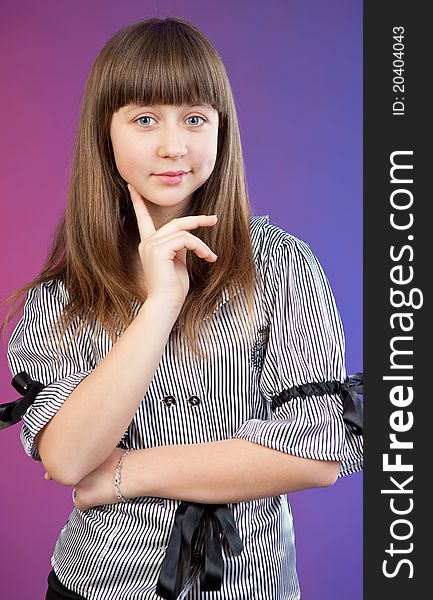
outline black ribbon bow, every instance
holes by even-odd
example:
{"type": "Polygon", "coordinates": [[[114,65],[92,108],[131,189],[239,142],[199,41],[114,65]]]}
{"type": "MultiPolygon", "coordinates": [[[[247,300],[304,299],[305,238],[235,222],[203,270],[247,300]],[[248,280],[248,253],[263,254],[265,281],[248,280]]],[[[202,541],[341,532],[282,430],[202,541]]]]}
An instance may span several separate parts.
{"type": "Polygon", "coordinates": [[[363,435],[363,401],[359,398],[358,394],[363,395],[363,372],[358,372],[347,377],[343,383],[336,380],[324,382],[310,382],[289,388],[284,390],[272,398],[272,410],[274,411],[283,404],[296,397],[301,397],[304,399],[309,396],[329,394],[336,394],[340,395],[343,401],[343,413],[342,418],[354,434],[359,435],[363,435]]]}
{"type": "Polygon", "coordinates": [[[194,546],[199,534],[203,534],[203,549],[200,579],[201,591],[219,591],[221,587],[223,570],[222,550],[220,532],[224,535],[234,555],[238,556],[243,550],[243,544],[238,533],[231,510],[227,504],[202,504],[182,501],[176,510],[174,522],[169,542],[164,560],[162,564],[156,589],[156,593],[166,600],[176,600],[182,589],[189,572],[192,561],[192,555],[195,550],[194,546]]]}
{"type": "Polygon", "coordinates": [[[363,395],[363,372],[358,372],[346,378],[346,380],[340,385],[340,394],[343,400],[343,419],[355,434],[359,435],[363,435],[363,403],[357,394],[363,395]]]}
{"type": "Polygon", "coordinates": [[[23,415],[31,404],[33,403],[36,396],[45,386],[40,382],[32,380],[28,374],[24,371],[14,376],[11,383],[17,392],[20,393],[23,397],[8,403],[0,405],[0,430],[4,429],[15,424],[20,421],[23,415]]]}

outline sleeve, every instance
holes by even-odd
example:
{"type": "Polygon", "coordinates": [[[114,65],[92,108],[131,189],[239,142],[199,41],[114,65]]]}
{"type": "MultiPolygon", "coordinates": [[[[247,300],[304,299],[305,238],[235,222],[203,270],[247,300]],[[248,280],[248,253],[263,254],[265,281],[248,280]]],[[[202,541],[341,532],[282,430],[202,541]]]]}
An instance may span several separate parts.
{"type": "Polygon", "coordinates": [[[330,286],[321,266],[308,244],[284,232],[285,237],[276,247],[270,259],[265,279],[264,300],[269,323],[268,338],[260,378],[261,393],[271,405],[271,418],[267,420],[251,419],[242,424],[233,437],[247,440],[300,457],[323,460],[341,461],[339,478],[363,469],[363,437],[347,425],[343,417],[342,385],[346,386],[347,381],[344,362],[345,344],[342,324],[330,286]]]}
{"type": "Polygon", "coordinates": [[[23,422],[20,434],[20,438],[26,454],[36,461],[42,461],[34,440],[37,434],[55,414],[75,388],[93,369],[90,359],[85,336],[73,338],[73,323],[67,328],[65,341],[57,360],[56,349],[58,339],[51,333],[51,328],[65,305],[61,295],[55,292],[50,282],[41,284],[29,290],[23,309],[23,315],[13,331],[8,343],[7,354],[9,368],[13,376],[24,370],[33,378],[46,386],[39,393],[22,417],[23,422]]]}

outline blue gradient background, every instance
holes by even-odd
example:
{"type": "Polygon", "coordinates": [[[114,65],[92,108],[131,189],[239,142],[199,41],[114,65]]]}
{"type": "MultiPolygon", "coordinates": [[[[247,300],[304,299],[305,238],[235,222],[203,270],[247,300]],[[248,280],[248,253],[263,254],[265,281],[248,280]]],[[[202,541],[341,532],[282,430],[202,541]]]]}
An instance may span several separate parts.
{"type": "MultiPolygon", "coordinates": [[[[1,122],[2,133],[0,171],[2,191],[1,276],[1,299],[37,275],[45,258],[53,230],[65,207],[66,184],[82,91],[91,65],[108,38],[121,27],[148,16],[177,16],[193,22],[215,45],[227,67],[238,109],[250,197],[255,215],[269,214],[271,222],[311,244],[329,279],[341,313],[346,336],[346,361],[348,374],[362,369],[362,1],[278,0],[263,2],[221,0],[214,4],[196,0],[176,1],[44,1],[3,1],[0,30],[1,122]]],[[[1,433],[2,478],[0,504],[2,520],[1,533],[2,597],[14,600],[45,597],[46,582],[55,541],[71,510],[71,489],[43,479],[44,469],[25,455],[19,439],[18,425],[1,433]]],[[[295,524],[302,600],[360,600],[362,596],[362,473],[340,479],[333,487],[290,494],[295,524]]],[[[0,368],[1,401],[15,399],[3,341],[0,368]]],[[[19,316],[10,324],[10,334],[19,316]]]]}

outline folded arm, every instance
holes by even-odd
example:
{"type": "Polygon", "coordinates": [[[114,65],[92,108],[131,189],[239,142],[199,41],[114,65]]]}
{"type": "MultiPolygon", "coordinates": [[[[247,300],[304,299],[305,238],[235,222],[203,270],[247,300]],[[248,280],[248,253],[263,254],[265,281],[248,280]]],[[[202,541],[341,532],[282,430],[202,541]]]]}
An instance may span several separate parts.
{"type": "Polygon", "coordinates": [[[340,463],[336,461],[322,461],[297,457],[262,445],[239,439],[229,439],[210,443],[158,447],[131,452],[123,463],[124,476],[123,490],[128,497],[144,495],[184,500],[203,503],[221,503],[247,501],[317,487],[325,487],[333,484],[337,480],[340,463]]]}
{"type": "MultiPolygon", "coordinates": [[[[203,503],[223,503],[247,501],[317,487],[325,487],[333,484],[337,478],[340,465],[339,461],[323,461],[297,457],[264,446],[240,439],[228,439],[220,441],[199,444],[163,446],[131,451],[122,464],[120,490],[124,497],[151,496],[203,503]]],[[[100,466],[76,484],[77,495],[76,506],[82,510],[98,505],[117,502],[113,484],[115,467],[124,450],[116,447],[109,458],[100,466]]]]}

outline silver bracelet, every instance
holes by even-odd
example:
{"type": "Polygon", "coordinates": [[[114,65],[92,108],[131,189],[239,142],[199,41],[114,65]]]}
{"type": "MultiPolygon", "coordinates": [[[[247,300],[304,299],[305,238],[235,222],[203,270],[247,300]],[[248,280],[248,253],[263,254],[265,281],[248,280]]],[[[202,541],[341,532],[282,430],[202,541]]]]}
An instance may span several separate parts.
{"type": "Polygon", "coordinates": [[[118,462],[118,463],[115,470],[114,485],[116,495],[119,501],[124,502],[128,502],[129,500],[124,498],[120,491],[119,485],[120,485],[121,480],[120,473],[124,458],[125,458],[130,451],[128,448],[123,454],[118,462]]]}

